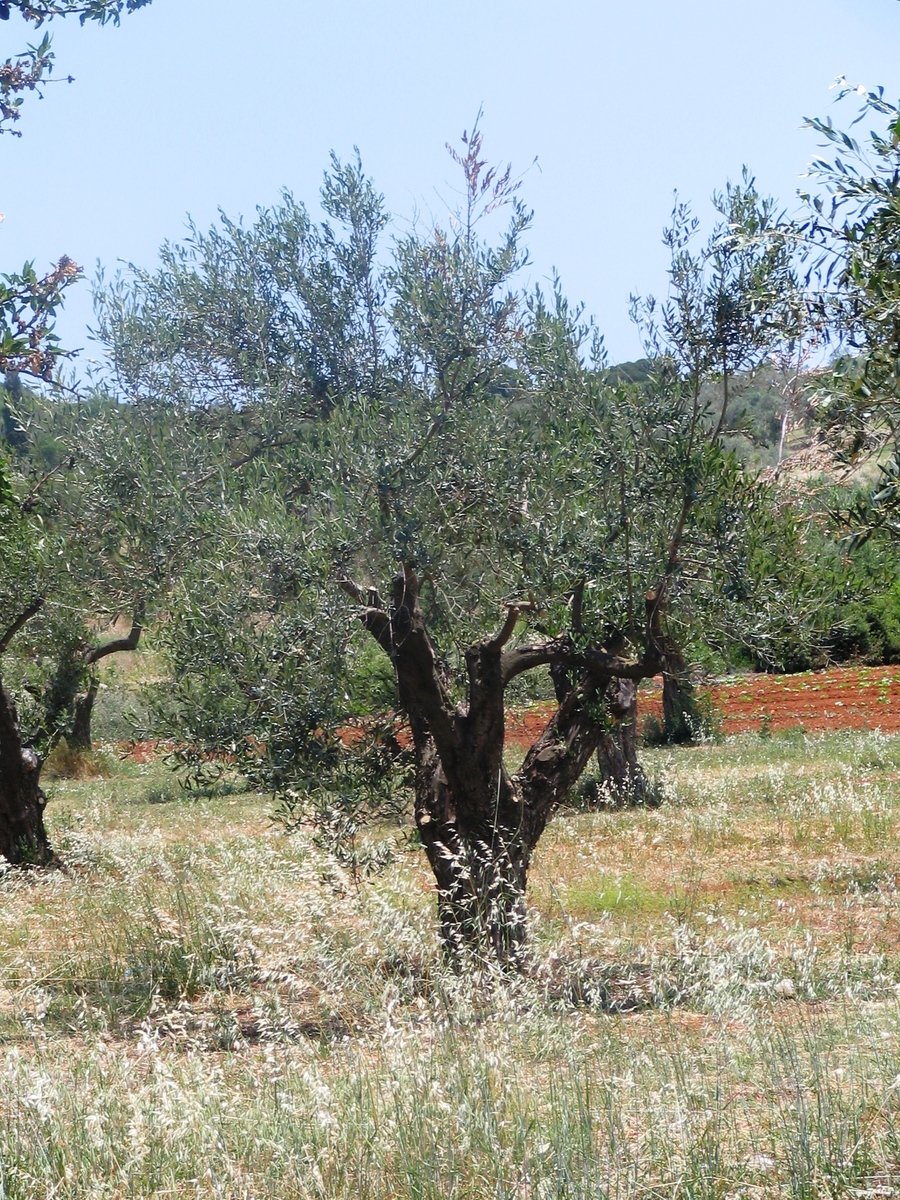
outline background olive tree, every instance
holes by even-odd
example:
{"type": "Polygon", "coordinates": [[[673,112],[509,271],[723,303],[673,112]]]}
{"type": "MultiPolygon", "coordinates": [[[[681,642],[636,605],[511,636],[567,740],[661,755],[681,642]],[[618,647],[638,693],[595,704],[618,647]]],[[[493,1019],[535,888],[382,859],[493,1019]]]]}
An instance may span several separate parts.
{"type": "MultiPolygon", "coordinates": [[[[61,548],[62,533],[45,525],[41,506],[52,508],[59,474],[52,468],[37,479],[8,466],[4,468],[4,518],[0,524],[0,670],[5,670],[7,652],[44,614],[49,593],[68,572],[73,547],[61,548]]],[[[0,276],[0,367],[11,390],[3,397],[4,432],[14,428],[9,401],[23,375],[44,384],[53,384],[60,360],[68,356],[52,329],[66,289],[79,279],[79,267],[65,255],[50,270],[40,274],[29,262],[19,271],[0,276]]],[[[34,744],[42,734],[23,730],[14,694],[0,680],[0,851],[11,863],[49,863],[54,858],[42,820],[44,800],[39,781],[42,756],[34,744]]],[[[45,35],[41,42],[0,64],[0,132],[16,133],[22,104],[28,92],[40,94],[50,77],[54,66],[50,39],[45,35]]],[[[93,0],[38,3],[10,0],[0,6],[0,19],[8,20],[14,15],[37,28],[58,17],[77,15],[81,21],[118,22],[122,13],[142,8],[150,0],[93,0]]],[[[18,429],[20,449],[27,440],[24,430],[18,429]]],[[[51,635],[59,643],[59,629],[51,635]]]]}
{"type": "MultiPolygon", "coordinates": [[[[736,401],[753,387],[759,374],[770,371],[773,357],[788,354],[805,340],[808,324],[793,245],[774,200],[760,195],[746,167],[740,184],[729,184],[712,198],[717,220],[706,236],[688,204],[677,200],[663,238],[670,255],[669,288],[666,298],[632,299],[632,314],[642,333],[649,364],[677,378],[691,401],[691,444],[722,448],[753,432],[735,415],[736,401]]],[[[664,666],[662,741],[690,742],[702,725],[686,654],[690,633],[686,628],[681,639],[669,638],[664,666]]],[[[752,634],[760,658],[765,659],[771,634],[763,620],[752,634]]],[[[776,610],[785,588],[774,588],[766,601],[766,612],[776,610]]],[[[706,629],[694,640],[709,641],[713,630],[706,629]]],[[[739,621],[734,628],[737,633],[745,623],[739,621]]]]}
{"type": "Polygon", "coordinates": [[[869,453],[879,456],[878,481],[860,496],[845,515],[859,543],[878,531],[895,539],[900,533],[900,285],[900,107],[885,98],[884,89],[852,88],[844,82],[837,95],[840,102],[854,96],[862,102],[850,128],[872,120],[876,126],[859,137],[837,127],[830,117],[809,119],[806,124],[821,137],[833,157],[814,160],[810,176],[817,188],[804,194],[810,218],[796,227],[797,238],[806,251],[812,310],[835,349],[834,369],[822,379],[818,409],[826,433],[845,459],[852,462],[869,453]]]}

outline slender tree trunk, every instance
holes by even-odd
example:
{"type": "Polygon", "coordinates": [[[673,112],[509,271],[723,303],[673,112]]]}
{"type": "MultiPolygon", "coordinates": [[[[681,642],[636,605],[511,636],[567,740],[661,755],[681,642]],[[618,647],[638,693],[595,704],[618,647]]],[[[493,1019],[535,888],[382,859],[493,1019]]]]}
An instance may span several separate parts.
{"type": "Polygon", "coordinates": [[[606,691],[605,697],[612,728],[604,731],[599,742],[596,758],[600,777],[597,800],[616,808],[623,808],[657,803],[656,794],[637,756],[637,683],[629,679],[613,679],[606,691]]]}
{"type": "Polygon", "coordinates": [[[99,690],[100,678],[96,669],[92,667],[89,678],[88,687],[77,696],[73,705],[71,726],[67,741],[72,750],[89,752],[93,749],[92,738],[92,717],[95,701],[99,690]]]}
{"type": "Polygon", "coordinates": [[[669,744],[685,744],[693,740],[700,723],[694,688],[684,656],[678,647],[670,641],[667,645],[663,670],[663,727],[664,741],[669,744]]]}
{"type": "Polygon", "coordinates": [[[46,800],[39,783],[41,761],[33,749],[23,745],[15,705],[10,694],[0,681],[0,853],[10,864],[18,866],[43,866],[55,864],[56,860],[44,826],[43,813],[46,800]]]}

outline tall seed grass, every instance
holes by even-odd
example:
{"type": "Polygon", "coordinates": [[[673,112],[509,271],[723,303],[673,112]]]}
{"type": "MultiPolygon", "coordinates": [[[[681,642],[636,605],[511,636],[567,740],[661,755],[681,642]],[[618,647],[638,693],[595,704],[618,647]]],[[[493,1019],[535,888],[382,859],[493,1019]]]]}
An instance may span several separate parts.
{"type": "Polygon", "coordinates": [[[379,1043],[342,1042],[327,1048],[266,1046],[238,1053],[211,1055],[183,1045],[178,1051],[149,1037],[132,1048],[88,1041],[75,1061],[46,1046],[8,1053],[0,1079],[0,1179],[6,1196],[177,1196],[471,1197],[880,1196],[895,1195],[900,1127],[894,1042],[899,1032],[896,1009],[873,1014],[873,1020],[766,1021],[738,1031],[712,1024],[700,1037],[688,1026],[663,1022],[654,1031],[627,1029],[625,1019],[607,1018],[598,1025],[511,1011],[501,1003],[479,1025],[406,1025],[385,1031],[379,1043]]]}
{"type": "Polygon", "coordinates": [[[445,971],[436,945],[431,883],[418,855],[401,850],[392,872],[358,892],[303,834],[288,837],[268,823],[264,800],[233,793],[159,805],[147,799],[166,783],[158,767],[125,769],[113,779],[70,782],[48,811],[71,873],[38,879],[0,878],[0,1197],[395,1197],[632,1200],[892,1197],[900,1194],[900,915],[897,884],[897,746],[889,738],[751,739],[655,756],[668,801],[656,812],[565,814],[549,829],[533,871],[534,966],[525,979],[499,979],[482,963],[464,978],[445,971]]]}

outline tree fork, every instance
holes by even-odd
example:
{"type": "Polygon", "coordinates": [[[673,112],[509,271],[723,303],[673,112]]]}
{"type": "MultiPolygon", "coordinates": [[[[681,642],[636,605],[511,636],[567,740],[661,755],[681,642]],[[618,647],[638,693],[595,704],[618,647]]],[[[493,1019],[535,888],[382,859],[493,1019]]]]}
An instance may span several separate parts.
{"type": "Polygon", "coordinates": [[[659,600],[655,593],[647,598],[647,626],[644,657],[636,662],[622,658],[623,638],[603,648],[576,645],[567,637],[506,651],[519,619],[520,607],[512,604],[498,633],[470,646],[465,653],[469,697],[465,705],[454,705],[444,667],[430,638],[419,603],[419,581],[411,564],[393,579],[391,607],[386,610],[377,593],[344,578],[339,586],[359,606],[357,617],[393,661],[401,704],[410,718],[416,762],[415,821],[437,885],[442,944],[451,961],[484,954],[504,968],[520,969],[527,956],[526,884],[531,855],[550,817],[580,776],[604,735],[604,723],[596,707],[606,704],[605,692],[617,679],[634,680],[656,672],[659,655],[659,600]],[[519,772],[511,779],[503,763],[505,686],[517,674],[545,664],[566,683],[559,707],[527,754],[519,772]]]}

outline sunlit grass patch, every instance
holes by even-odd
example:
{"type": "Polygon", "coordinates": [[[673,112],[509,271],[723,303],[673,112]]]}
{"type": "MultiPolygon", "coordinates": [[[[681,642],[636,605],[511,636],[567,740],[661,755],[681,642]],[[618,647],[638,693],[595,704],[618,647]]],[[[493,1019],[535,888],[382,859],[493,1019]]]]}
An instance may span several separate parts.
{"type": "Polygon", "coordinates": [[[644,886],[631,875],[615,876],[602,876],[597,879],[568,884],[560,895],[560,900],[566,911],[574,917],[583,918],[614,912],[627,912],[658,913],[666,908],[667,897],[665,893],[655,891],[644,886]]]}

